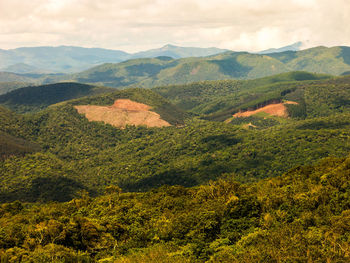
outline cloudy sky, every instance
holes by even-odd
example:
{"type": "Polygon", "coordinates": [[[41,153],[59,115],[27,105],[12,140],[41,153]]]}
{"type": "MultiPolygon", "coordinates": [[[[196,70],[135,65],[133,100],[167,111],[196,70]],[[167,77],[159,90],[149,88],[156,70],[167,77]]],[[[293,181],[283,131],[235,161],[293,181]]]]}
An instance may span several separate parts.
{"type": "Polygon", "coordinates": [[[272,47],[281,47],[301,40],[304,44],[304,48],[320,45],[332,46],[339,45],[350,45],[350,0],[0,0],[0,48],[9,49],[22,46],[65,45],[119,49],[131,52],[160,47],[168,43],[183,46],[189,46],[208,47],[212,46],[234,50],[258,51],[272,47]]]}

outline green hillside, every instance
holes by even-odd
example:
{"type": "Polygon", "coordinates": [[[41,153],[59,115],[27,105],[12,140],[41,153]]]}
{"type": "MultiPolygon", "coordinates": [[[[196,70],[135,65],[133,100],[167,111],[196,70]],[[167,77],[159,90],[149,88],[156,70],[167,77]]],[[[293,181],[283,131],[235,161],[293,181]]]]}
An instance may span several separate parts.
{"type": "Polygon", "coordinates": [[[252,80],[231,80],[209,81],[200,82],[181,85],[171,85],[154,88],[152,89],[171,101],[171,102],[180,107],[198,114],[208,114],[231,107],[235,107],[253,100],[265,96],[269,93],[275,93],[279,90],[288,90],[289,85],[298,85],[308,80],[320,80],[333,77],[329,75],[315,74],[306,72],[290,72],[252,80]]]}
{"type": "MultiPolygon", "coordinates": [[[[4,262],[26,261],[31,262],[136,262],[146,263],[155,262],[163,263],[174,262],[322,262],[348,262],[350,206],[349,197],[349,158],[343,159],[329,158],[314,166],[298,167],[281,176],[251,184],[240,184],[229,176],[199,187],[189,188],[178,186],[170,187],[166,186],[143,193],[122,193],[117,186],[106,187],[104,195],[93,199],[82,192],[79,198],[65,203],[29,204],[17,202],[0,205],[0,228],[2,232],[0,240],[0,259],[4,262]]],[[[42,181],[38,180],[31,186],[38,191],[42,181]]],[[[53,188],[64,185],[52,178],[53,188]]]]}
{"type": "Polygon", "coordinates": [[[74,83],[58,83],[54,84],[39,86],[31,86],[17,89],[10,92],[6,94],[0,95],[0,104],[18,112],[21,113],[36,111],[43,109],[52,104],[67,100],[81,97],[91,95],[109,92],[114,90],[110,88],[100,87],[96,87],[84,84],[74,83]]]}
{"type": "Polygon", "coordinates": [[[295,71],[306,71],[336,75],[340,75],[350,70],[350,47],[334,47],[330,48],[322,47],[318,47],[300,51],[287,51],[278,53],[264,54],[252,54],[245,52],[227,52],[205,57],[174,59],[167,57],[160,57],[152,59],[137,59],[115,64],[105,64],[71,76],[63,76],[57,79],[69,79],[86,83],[93,83],[120,88],[135,85],[148,88],[158,86],[181,84],[207,80],[240,79],[254,79],[286,72],[295,71]]]}
{"type": "Polygon", "coordinates": [[[343,77],[331,78],[327,80],[319,80],[298,82],[280,83],[264,86],[254,89],[248,90],[240,94],[218,99],[214,104],[210,102],[202,107],[217,110],[208,113],[210,114],[204,117],[213,120],[225,120],[237,112],[241,110],[255,109],[275,101],[296,101],[299,105],[287,105],[290,116],[294,118],[308,118],[331,115],[335,113],[350,112],[350,106],[349,100],[350,96],[350,77],[343,77]],[[216,106],[221,104],[221,109],[216,106]]]}
{"type": "Polygon", "coordinates": [[[128,61],[115,64],[110,63],[95,67],[80,73],[72,75],[71,78],[79,82],[88,83],[93,83],[100,84],[113,87],[120,87],[127,86],[141,82],[146,79],[155,77],[160,71],[166,68],[175,66],[178,62],[169,57],[159,57],[157,58],[151,58],[128,60],[128,61]]]}
{"type": "Polygon", "coordinates": [[[290,72],[259,79],[240,81],[236,80],[214,81],[208,81],[182,85],[176,85],[154,88],[153,90],[165,97],[178,106],[197,114],[201,114],[204,119],[223,121],[229,119],[233,114],[243,110],[254,109],[264,106],[272,102],[295,101],[300,105],[287,105],[290,116],[294,118],[309,118],[330,115],[336,113],[349,112],[350,82],[349,76],[339,77],[332,77],[328,75],[316,74],[304,72],[290,72]]]}
{"type": "Polygon", "coordinates": [[[68,200],[76,196],[79,190],[85,189],[93,195],[101,193],[106,185],[117,184],[127,191],[141,191],[166,184],[175,185],[194,186],[218,178],[224,174],[236,174],[237,179],[244,182],[281,174],[297,165],[308,164],[329,156],[342,156],[350,151],[349,138],[350,132],[349,114],[343,114],[294,122],[287,125],[277,125],[260,129],[247,130],[237,125],[204,121],[189,122],[184,128],[169,127],[161,128],[128,127],[122,130],[96,122],[90,122],[68,105],[48,109],[32,116],[26,116],[25,123],[19,129],[26,127],[24,138],[37,143],[43,148],[41,153],[29,154],[24,157],[15,157],[7,159],[0,164],[3,181],[1,188],[3,202],[17,199],[31,201],[68,200]],[[49,186],[52,182],[51,177],[61,180],[70,180],[77,188],[70,188],[66,194],[64,186],[57,195],[48,194],[45,190],[39,193],[30,191],[33,181],[44,180],[49,186]]]}
{"type": "Polygon", "coordinates": [[[270,57],[277,59],[283,63],[289,68],[293,70],[302,70],[312,72],[331,74],[336,75],[340,75],[345,72],[349,71],[350,59],[350,47],[334,47],[330,48],[324,47],[316,47],[313,48],[295,52],[296,51],[290,51],[279,53],[269,54],[270,57]]]}
{"type": "MultiPolygon", "coordinates": [[[[233,88],[238,87],[243,92],[239,96],[246,99],[244,106],[254,107],[270,98],[297,101],[301,104],[288,108],[293,118],[284,118],[261,116],[233,119],[228,123],[204,120],[184,112],[153,91],[146,89],[128,89],[111,93],[85,97],[55,104],[35,114],[17,115],[4,109],[1,118],[0,131],[14,137],[38,144],[42,149],[39,153],[28,154],[23,157],[12,157],[1,162],[0,169],[5,183],[0,190],[4,202],[17,199],[31,201],[68,200],[76,196],[83,188],[93,195],[102,193],[105,186],[115,183],[127,191],[143,191],[166,184],[173,185],[196,186],[218,178],[224,174],[235,175],[237,179],[243,182],[252,181],[267,177],[280,175],[297,165],[310,164],[329,156],[344,156],[349,152],[350,124],[349,119],[350,77],[333,78],[301,72],[295,72],[251,81],[230,81],[218,82],[217,91],[209,92],[214,89],[216,82],[205,82],[193,85],[199,85],[209,106],[211,98],[216,103],[218,99],[230,99],[233,88]],[[115,100],[121,98],[128,99],[148,105],[164,119],[175,126],[162,128],[150,128],[129,126],[121,130],[101,122],[91,122],[77,112],[73,106],[78,105],[112,105],[115,100]],[[31,186],[35,180],[45,180],[48,188],[37,194],[31,186]],[[51,177],[64,185],[72,183],[75,187],[67,189],[62,186],[60,191],[50,188],[51,177]],[[49,194],[45,190],[60,193],[55,195],[49,194]]],[[[223,112],[225,108],[218,108],[218,117],[223,112]]],[[[200,98],[201,94],[189,93],[196,98],[200,98]]],[[[215,115],[201,115],[207,119],[215,115]]],[[[184,93],[173,93],[180,98],[184,93]]]]}

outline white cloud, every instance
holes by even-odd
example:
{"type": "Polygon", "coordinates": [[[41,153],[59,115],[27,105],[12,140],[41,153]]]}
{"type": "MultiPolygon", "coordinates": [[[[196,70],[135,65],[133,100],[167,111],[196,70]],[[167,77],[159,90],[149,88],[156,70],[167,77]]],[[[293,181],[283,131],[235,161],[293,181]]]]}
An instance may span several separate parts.
{"type": "Polygon", "coordinates": [[[131,0],[127,1],[115,0],[33,0],[29,1],[15,0],[0,0],[0,48],[12,48],[20,46],[57,45],[75,45],[91,47],[93,46],[133,51],[157,47],[169,43],[187,46],[214,46],[236,50],[242,50],[255,51],[272,47],[278,47],[298,41],[306,42],[307,47],[318,45],[350,45],[350,29],[348,25],[350,14],[350,2],[346,0],[241,0],[131,0]]]}

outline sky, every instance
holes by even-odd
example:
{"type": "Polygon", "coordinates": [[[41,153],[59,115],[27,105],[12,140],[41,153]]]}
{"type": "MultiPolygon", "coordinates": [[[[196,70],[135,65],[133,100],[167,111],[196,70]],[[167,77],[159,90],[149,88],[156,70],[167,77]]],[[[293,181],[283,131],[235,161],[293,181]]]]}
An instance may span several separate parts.
{"type": "Polygon", "coordinates": [[[236,51],[258,51],[288,45],[302,40],[304,48],[322,45],[327,46],[345,45],[350,46],[350,0],[0,0],[0,49],[9,49],[26,46],[52,46],[67,45],[116,49],[132,52],[156,48],[169,44],[184,46],[207,47],[215,47],[224,48],[236,51]]]}

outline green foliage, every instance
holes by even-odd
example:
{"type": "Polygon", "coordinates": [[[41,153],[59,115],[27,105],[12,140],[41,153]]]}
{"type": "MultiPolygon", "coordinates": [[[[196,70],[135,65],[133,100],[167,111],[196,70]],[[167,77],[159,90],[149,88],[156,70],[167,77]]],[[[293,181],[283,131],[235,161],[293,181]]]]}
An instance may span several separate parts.
{"type": "Polygon", "coordinates": [[[293,104],[286,105],[288,111],[290,116],[295,119],[301,119],[332,115],[336,113],[349,112],[350,84],[350,79],[348,76],[333,78],[327,78],[330,76],[312,74],[305,72],[289,72],[291,73],[282,74],[256,80],[236,81],[232,80],[222,81],[203,82],[184,85],[161,87],[153,89],[154,90],[174,103],[174,104],[201,115],[205,119],[219,121],[224,121],[231,118],[234,113],[241,111],[257,109],[270,103],[286,101],[293,101],[298,103],[297,105],[293,104]]]}
{"type": "Polygon", "coordinates": [[[264,105],[272,101],[280,101],[285,98],[292,98],[299,103],[303,100],[299,90],[303,90],[303,86],[309,85],[314,80],[320,80],[321,83],[331,76],[313,74],[305,72],[290,72],[259,79],[240,81],[235,80],[215,81],[208,81],[183,85],[176,85],[154,88],[153,90],[157,92],[178,106],[198,114],[209,114],[209,119],[224,120],[228,118],[234,113],[240,110],[244,110],[250,108],[255,108],[260,105],[264,105]],[[293,92],[294,97],[288,95],[293,92]]]}
{"type": "Polygon", "coordinates": [[[143,193],[122,193],[113,191],[94,199],[84,196],[66,203],[30,204],[15,202],[0,205],[0,257],[3,262],[159,262],[274,262],[282,261],[291,262],[346,262],[350,260],[350,251],[348,230],[350,225],[349,177],[350,159],[327,158],[315,166],[296,167],[282,176],[250,184],[241,184],[228,177],[193,188],[186,188],[179,186],[166,186],[143,193]]]}
{"type": "MultiPolygon", "coordinates": [[[[17,196],[21,200],[50,200],[57,195],[42,193],[38,197],[32,185],[35,178],[45,178],[43,182],[61,181],[62,177],[66,178],[62,185],[71,183],[74,187],[70,190],[70,194],[65,194],[65,199],[75,195],[83,188],[92,194],[103,193],[106,186],[111,184],[120,186],[127,191],[142,191],[165,184],[174,185],[194,186],[218,178],[223,174],[236,174],[239,180],[246,181],[278,175],[297,165],[312,163],[327,156],[341,156],[350,151],[348,141],[350,136],[349,129],[348,114],[334,115],[327,117],[278,124],[272,119],[259,120],[262,124],[261,128],[246,129],[230,124],[195,120],[180,128],[174,127],[148,129],[143,127],[128,127],[122,130],[96,122],[90,122],[68,105],[54,107],[35,115],[35,119],[26,115],[29,132],[25,138],[42,146],[43,154],[30,154],[23,157],[11,158],[0,163],[3,181],[1,188],[3,200],[15,200],[17,196]]],[[[55,189],[47,188],[49,193],[55,189]]]]}

